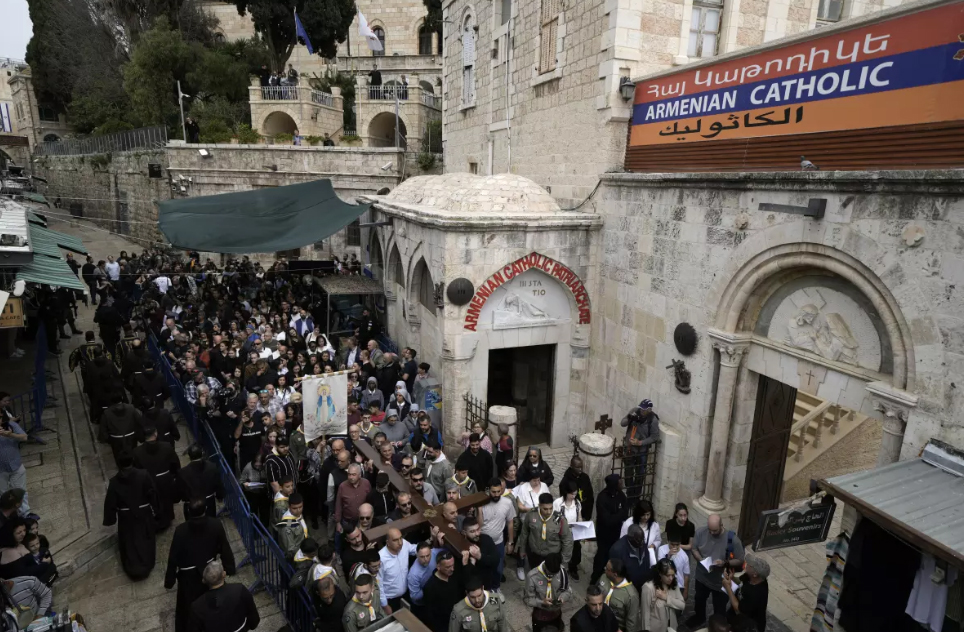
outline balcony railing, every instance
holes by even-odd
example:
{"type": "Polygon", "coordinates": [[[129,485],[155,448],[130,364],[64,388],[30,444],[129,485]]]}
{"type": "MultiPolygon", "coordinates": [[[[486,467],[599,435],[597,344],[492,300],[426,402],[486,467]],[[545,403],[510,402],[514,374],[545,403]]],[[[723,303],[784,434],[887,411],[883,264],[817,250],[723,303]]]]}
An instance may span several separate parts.
{"type": "Polygon", "coordinates": [[[363,92],[367,90],[367,98],[370,100],[384,100],[393,101],[397,99],[400,101],[407,101],[409,98],[409,87],[395,84],[378,86],[368,86],[360,88],[363,92]]]}
{"type": "Polygon", "coordinates": [[[309,87],[291,85],[293,86],[261,86],[261,99],[265,101],[310,101],[319,105],[330,107],[334,107],[332,94],[315,90],[309,87]]]}
{"type": "Polygon", "coordinates": [[[424,91],[422,90],[421,97],[422,104],[435,109],[441,109],[441,97],[424,91]]]}

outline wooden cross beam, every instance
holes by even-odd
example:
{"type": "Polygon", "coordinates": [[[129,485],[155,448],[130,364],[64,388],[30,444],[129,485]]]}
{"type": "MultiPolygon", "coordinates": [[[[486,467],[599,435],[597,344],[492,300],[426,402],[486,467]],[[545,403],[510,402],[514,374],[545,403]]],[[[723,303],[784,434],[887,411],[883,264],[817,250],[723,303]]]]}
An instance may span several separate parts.
{"type": "MultiPolygon", "coordinates": [[[[368,543],[381,543],[386,537],[390,529],[399,529],[403,534],[426,523],[436,527],[444,534],[444,541],[456,553],[469,550],[469,543],[461,534],[446,523],[441,513],[441,505],[433,507],[418,493],[411,491],[407,482],[391,465],[382,462],[381,457],[365,440],[355,442],[355,449],[379,471],[387,473],[390,483],[400,492],[409,493],[416,511],[406,518],[364,531],[368,543]]],[[[454,503],[458,509],[482,505],[489,502],[489,497],[486,493],[481,492],[461,498],[454,503]]]]}

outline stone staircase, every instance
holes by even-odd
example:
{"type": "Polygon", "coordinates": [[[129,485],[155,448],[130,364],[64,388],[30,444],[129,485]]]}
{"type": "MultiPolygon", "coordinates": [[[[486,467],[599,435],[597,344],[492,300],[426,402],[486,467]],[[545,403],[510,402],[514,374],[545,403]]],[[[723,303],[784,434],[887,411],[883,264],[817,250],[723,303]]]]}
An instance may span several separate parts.
{"type": "Polygon", "coordinates": [[[783,482],[789,481],[868,420],[867,416],[798,390],[783,482]]]}

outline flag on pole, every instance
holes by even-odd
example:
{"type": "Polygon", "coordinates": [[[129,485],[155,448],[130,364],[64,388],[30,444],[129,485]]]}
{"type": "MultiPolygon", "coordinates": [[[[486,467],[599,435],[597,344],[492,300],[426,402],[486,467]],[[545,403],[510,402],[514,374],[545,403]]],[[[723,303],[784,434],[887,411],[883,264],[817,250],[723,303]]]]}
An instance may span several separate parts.
{"type": "Polygon", "coordinates": [[[294,17],[296,28],[296,36],[301,39],[308,50],[309,54],[314,54],[314,50],[307,33],[297,14],[296,9],[294,12],[294,17]]]}
{"type": "Polygon", "coordinates": [[[359,23],[359,34],[366,39],[369,49],[374,52],[378,52],[383,51],[383,46],[380,40],[373,30],[370,27],[364,15],[359,11],[358,15],[359,23]]]}

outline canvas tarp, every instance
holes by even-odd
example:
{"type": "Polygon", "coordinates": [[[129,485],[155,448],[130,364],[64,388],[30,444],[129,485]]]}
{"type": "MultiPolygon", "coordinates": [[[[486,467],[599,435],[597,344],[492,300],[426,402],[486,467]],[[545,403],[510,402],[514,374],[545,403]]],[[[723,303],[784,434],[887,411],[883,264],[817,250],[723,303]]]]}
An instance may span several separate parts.
{"type": "Polygon", "coordinates": [[[348,204],[337,197],[329,180],[325,179],[291,185],[200,197],[160,201],[159,222],[161,231],[175,247],[200,251],[237,254],[280,251],[300,248],[328,238],[361,216],[370,206],[348,204]]]}

